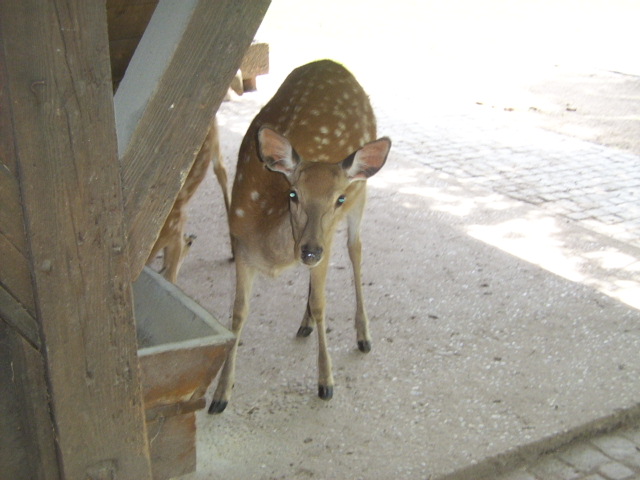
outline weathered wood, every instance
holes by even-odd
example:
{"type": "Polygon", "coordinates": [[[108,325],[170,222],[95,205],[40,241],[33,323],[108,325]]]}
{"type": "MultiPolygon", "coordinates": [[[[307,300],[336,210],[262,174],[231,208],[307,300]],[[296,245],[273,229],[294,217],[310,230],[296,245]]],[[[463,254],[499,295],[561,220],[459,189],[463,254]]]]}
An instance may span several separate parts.
{"type": "MultiPolygon", "coordinates": [[[[14,298],[34,317],[35,307],[32,290],[30,270],[27,257],[28,253],[17,173],[17,168],[11,111],[7,81],[6,63],[4,59],[4,53],[0,48],[0,133],[0,196],[0,260],[0,288],[3,288],[14,298]]],[[[0,28],[0,43],[2,43],[2,32],[0,28]]]]}
{"type": "MultiPolygon", "coordinates": [[[[24,253],[19,251],[14,244],[10,242],[7,236],[0,234],[0,258],[2,258],[2,262],[0,262],[0,285],[10,293],[13,297],[19,301],[30,314],[35,316],[35,305],[33,296],[30,269],[30,263],[24,253]]],[[[20,216],[19,221],[23,218],[20,216]]]]}
{"type": "Polygon", "coordinates": [[[110,41],[134,38],[140,39],[158,3],[158,0],[135,1],[125,0],[107,0],[108,33],[110,41]]]}
{"type": "MultiPolygon", "coordinates": [[[[131,270],[132,277],[137,278],[145,263],[167,215],[205,137],[210,120],[220,104],[248,46],[264,15],[269,4],[269,0],[221,0],[214,2],[207,0],[197,0],[185,30],[174,50],[164,49],[169,56],[166,69],[157,69],[155,65],[136,60],[148,58],[163,36],[167,35],[166,26],[161,19],[173,2],[160,2],[120,85],[115,99],[119,149],[122,164],[125,210],[129,234],[131,270]],[[148,85],[140,92],[140,85],[148,85]]],[[[157,54],[154,61],[161,62],[162,58],[157,54]]]]}
{"type": "Polygon", "coordinates": [[[4,320],[6,324],[10,326],[15,330],[29,343],[36,349],[40,349],[42,345],[39,332],[39,328],[36,319],[6,290],[0,284],[0,319],[4,320]]]}
{"type": "Polygon", "coordinates": [[[150,19],[157,5],[158,0],[107,0],[107,9],[110,55],[113,84],[115,89],[121,80],[150,19]]]}
{"type": "Polygon", "coordinates": [[[139,377],[122,197],[115,133],[104,0],[23,0],[18,2],[0,2],[0,24],[11,105],[20,185],[39,323],[43,336],[46,368],[61,474],[64,478],[152,478],[139,377]]]}
{"type": "Polygon", "coordinates": [[[47,388],[45,382],[44,362],[40,354],[29,345],[15,332],[0,321],[0,477],[15,480],[29,479],[52,480],[60,479],[55,448],[54,432],[48,407],[47,388]]]}
{"type": "Polygon", "coordinates": [[[150,445],[154,480],[161,480],[195,470],[195,435],[194,412],[205,407],[206,402],[204,396],[207,388],[217,373],[234,341],[234,337],[205,310],[176,287],[157,273],[146,268],[133,285],[142,387],[150,445]]]}
{"type": "MultiPolygon", "coordinates": [[[[20,195],[17,180],[4,162],[13,157],[13,151],[9,152],[0,150],[0,259],[0,287],[5,289],[26,308],[31,315],[35,315],[35,307],[32,289],[30,268],[27,256],[27,249],[22,208],[20,204],[20,195]]],[[[5,98],[0,98],[0,117],[8,110],[8,103],[5,98]]],[[[13,141],[12,130],[7,126],[3,131],[3,137],[8,137],[13,141]]]]}
{"type": "Polygon", "coordinates": [[[154,480],[166,480],[193,472],[196,468],[196,425],[194,412],[180,415],[167,417],[161,417],[148,423],[154,480]]]}
{"type": "Polygon", "coordinates": [[[242,73],[244,92],[255,91],[257,88],[256,76],[263,75],[269,73],[269,45],[266,43],[252,43],[245,55],[242,61],[240,68],[242,73]]]}

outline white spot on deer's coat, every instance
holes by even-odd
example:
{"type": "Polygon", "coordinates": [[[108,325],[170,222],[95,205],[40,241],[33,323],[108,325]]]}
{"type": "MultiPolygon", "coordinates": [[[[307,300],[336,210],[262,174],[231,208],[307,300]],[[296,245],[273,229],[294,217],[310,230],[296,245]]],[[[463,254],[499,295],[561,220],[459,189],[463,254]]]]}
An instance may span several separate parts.
{"type": "Polygon", "coordinates": [[[338,128],[334,130],[334,134],[336,137],[340,137],[342,135],[343,131],[344,130],[342,130],[338,128]]]}
{"type": "Polygon", "coordinates": [[[330,131],[329,130],[326,126],[321,126],[319,129],[320,133],[325,134],[326,134],[330,131]]]}
{"type": "Polygon", "coordinates": [[[257,201],[260,197],[260,196],[259,192],[256,191],[252,191],[251,194],[251,198],[253,201],[257,201]]]}
{"type": "Polygon", "coordinates": [[[244,210],[239,208],[235,210],[235,213],[238,217],[243,218],[245,213],[244,210]]]}
{"type": "Polygon", "coordinates": [[[312,109],[310,112],[311,115],[316,116],[320,116],[320,111],[317,109],[312,109]]]}

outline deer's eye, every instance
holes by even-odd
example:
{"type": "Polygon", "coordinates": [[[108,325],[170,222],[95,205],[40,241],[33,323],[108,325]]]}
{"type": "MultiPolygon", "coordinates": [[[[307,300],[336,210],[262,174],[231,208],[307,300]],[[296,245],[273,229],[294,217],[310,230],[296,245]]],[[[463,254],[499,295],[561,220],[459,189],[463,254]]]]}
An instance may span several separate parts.
{"type": "Polygon", "coordinates": [[[298,201],[298,196],[296,192],[292,190],[292,191],[289,192],[289,196],[290,200],[297,203],[298,201]]]}
{"type": "Polygon", "coordinates": [[[336,205],[338,207],[343,205],[346,200],[346,196],[344,195],[340,195],[337,200],[336,205]]]}

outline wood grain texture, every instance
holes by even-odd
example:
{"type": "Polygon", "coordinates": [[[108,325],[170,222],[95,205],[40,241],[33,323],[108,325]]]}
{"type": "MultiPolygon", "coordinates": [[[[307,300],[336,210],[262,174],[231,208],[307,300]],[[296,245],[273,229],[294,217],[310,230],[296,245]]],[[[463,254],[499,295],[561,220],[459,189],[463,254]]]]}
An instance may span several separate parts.
{"type": "Polygon", "coordinates": [[[114,91],[122,78],[149,21],[157,5],[158,0],[107,0],[108,30],[112,76],[114,91]]]}
{"type": "Polygon", "coordinates": [[[4,321],[7,325],[11,327],[27,341],[35,350],[40,350],[42,344],[38,324],[35,318],[6,290],[0,284],[0,319],[4,321]]]}
{"type": "MultiPolygon", "coordinates": [[[[149,99],[125,151],[121,153],[125,207],[130,245],[131,275],[136,279],[142,269],[154,243],[206,135],[210,120],[219,106],[264,15],[269,4],[269,0],[220,0],[215,2],[200,0],[170,63],[149,99]]],[[[136,74],[131,64],[117,92],[117,97],[128,94],[125,87],[127,76],[136,74]]]]}
{"type": "Polygon", "coordinates": [[[105,5],[101,0],[49,1],[26,0],[18,2],[0,2],[0,22],[11,106],[20,184],[37,308],[37,316],[46,346],[45,361],[61,477],[66,478],[122,478],[151,479],[151,471],[139,377],[119,166],[117,158],[105,5]]]}
{"type": "Polygon", "coordinates": [[[19,480],[24,479],[55,480],[60,479],[55,448],[54,431],[49,411],[43,357],[34,349],[17,333],[0,321],[0,469],[2,478],[19,480]]]}
{"type": "MultiPolygon", "coordinates": [[[[0,48],[0,133],[0,197],[0,260],[0,287],[12,296],[11,304],[15,300],[25,308],[31,316],[35,316],[35,309],[28,256],[28,250],[25,232],[20,190],[18,180],[18,168],[16,160],[15,143],[11,113],[10,97],[7,82],[7,73],[4,52],[0,48]]],[[[0,42],[2,42],[2,33],[0,29],[0,42]]]]}

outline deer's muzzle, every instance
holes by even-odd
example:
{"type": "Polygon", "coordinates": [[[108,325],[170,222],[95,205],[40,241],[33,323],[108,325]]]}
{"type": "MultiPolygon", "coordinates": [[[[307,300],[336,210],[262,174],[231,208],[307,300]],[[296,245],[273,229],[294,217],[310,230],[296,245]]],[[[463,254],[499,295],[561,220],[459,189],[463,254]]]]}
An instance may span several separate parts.
{"type": "Polygon", "coordinates": [[[321,261],[322,257],[323,251],[322,247],[316,247],[308,245],[304,245],[301,249],[301,260],[305,265],[310,266],[315,266],[321,261]]]}

